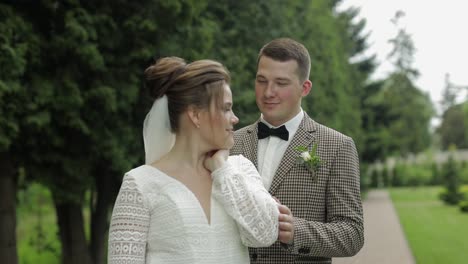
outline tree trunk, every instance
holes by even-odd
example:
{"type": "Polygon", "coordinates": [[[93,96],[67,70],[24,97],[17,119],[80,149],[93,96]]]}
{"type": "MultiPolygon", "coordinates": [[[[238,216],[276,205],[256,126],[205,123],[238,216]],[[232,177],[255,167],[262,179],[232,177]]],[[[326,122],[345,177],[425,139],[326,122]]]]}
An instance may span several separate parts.
{"type": "Polygon", "coordinates": [[[16,174],[14,170],[14,167],[7,153],[0,153],[0,259],[3,264],[17,264],[18,260],[16,244],[16,183],[15,178],[16,174]]]}
{"type": "Polygon", "coordinates": [[[92,264],[91,259],[86,240],[84,228],[82,209],[81,205],[77,203],[65,202],[58,201],[54,195],[54,202],[56,209],[57,218],[62,249],[61,263],[65,264],[92,264]]]}
{"type": "Polygon", "coordinates": [[[109,208],[112,203],[111,178],[109,171],[104,168],[100,168],[95,177],[96,192],[91,205],[92,212],[91,221],[91,242],[90,247],[91,254],[94,264],[104,264],[106,251],[107,232],[109,227],[109,208]]]}

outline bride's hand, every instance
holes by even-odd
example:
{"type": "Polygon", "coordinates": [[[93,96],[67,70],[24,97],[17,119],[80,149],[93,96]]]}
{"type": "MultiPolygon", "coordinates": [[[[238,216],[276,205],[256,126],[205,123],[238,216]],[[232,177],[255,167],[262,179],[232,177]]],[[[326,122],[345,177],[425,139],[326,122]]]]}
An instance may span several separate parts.
{"type": "Polygon", "coordinates": [[[223,166],[227,159],[229,154],[229,150],[223,149],[214,152],[211,156],[207,154],[207,157],[204,162],[204,164],[205,168],[211,172],[212,172],[219,168],[223,166]]]}

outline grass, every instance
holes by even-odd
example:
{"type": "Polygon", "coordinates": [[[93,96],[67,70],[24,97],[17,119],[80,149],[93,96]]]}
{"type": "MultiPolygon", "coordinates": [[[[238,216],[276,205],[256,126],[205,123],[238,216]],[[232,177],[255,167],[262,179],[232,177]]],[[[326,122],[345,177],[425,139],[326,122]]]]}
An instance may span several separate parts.
{"type": "MultiPolygon", "coordinates": [[[[58,228],[55,211],[50,191],[45,187],[37,183],[33,183],[18,192],[17,217],[17,244],[19,264],[34,264],[39,263],[56,264],[60,263],[61,246],[59,238],[58,228]]],[[[83,212],[85,234],[88,240],[90,239],[90,212],[89,207],[84,207],[83,212]]]]}
{"type": "Polygon", "coordinates": [[[19,264],[48,263],[52,264],[60,262],[60,256],[61,246],[58,237],[58,230],[55,212],[52,201],[51,195],[48,189],[38,184],[33,183],[24,190],[19,191],[18,195],[17,218],[17,243],[19,264]]]}
{"type": "MultiPolygon", "coordinates": [[[[444,205],[438,198],[438,193],[443,189],[439,187],[422,187],[418,188],[396,188],[390,189],[390,193],[412,251],[418,263],[423,264],[456,263],[465,263],[468,258],[468,213],[463,213],[455,206],[444,205]]],[[[58,237],[58,229],[53,205],[50,192],[44,187],[38,184],[32,184],[25,190],[18,192],[17,223],[17,241],[19,260],[19,264],[40,263],[59,263],[61,247],[58,237]]],[[[86,233],[89,238],[89,208],[85,208],[84,214],[86,233]]]]}
{"type": "Polygon", "coordinates": [[[422,187],[418,188],[394,188],[390,190],[390,194],[398,214],[410,246],[417,263],[428,264],[451,263],[465,263],[468,258],[468,214],[461,212],[457,206],[448,206],[444,204],[438,199],[438,195],[442,188],[438,187],[422,187]]]}

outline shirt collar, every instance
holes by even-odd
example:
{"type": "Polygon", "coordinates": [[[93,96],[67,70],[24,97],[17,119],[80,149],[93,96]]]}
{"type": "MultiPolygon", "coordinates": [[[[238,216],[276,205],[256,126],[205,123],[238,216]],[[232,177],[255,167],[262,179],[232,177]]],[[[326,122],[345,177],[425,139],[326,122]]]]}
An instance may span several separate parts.
{"type": "Polygon", "coordinates": [[[287,129],[290,133],[290,138],[289,136],[290,140],[297,130],[304,116],[304,113],[301,107],[301,111],[294,117],[288,121],[276,127],[264,120],[263,115],[264,114],[261,114],[260,121],[264,123],[270,127],[271,128],[275,128],[285,125],[287,129]]]}

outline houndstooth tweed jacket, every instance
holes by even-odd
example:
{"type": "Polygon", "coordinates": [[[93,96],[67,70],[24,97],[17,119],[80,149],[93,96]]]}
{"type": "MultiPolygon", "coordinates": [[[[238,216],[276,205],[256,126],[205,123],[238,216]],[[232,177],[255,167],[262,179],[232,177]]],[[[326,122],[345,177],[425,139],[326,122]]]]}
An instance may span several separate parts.
{"type": "MultiPolygon", "coordinates": [[[[297,131],[284,154],[272,182],[269,192],[279,199],[281,203],[289,207],[294,217],[295,234],[293,244],[289,245],[278,242],[267,248],[249,248],[251,263],[312,263],[316,264],[331,263],[331,257],[343,257],[355,255],[363,246],[364,240],[363,214],[360,193],[360,182],[359,161],[354,141],[349,137],[313,121],[304,111],[304,117],[297,131]],[[305,166],[297,163],[298,151],[293,148],[300,146],[308,146],[310,151],[314,143],[318,143],[317,154],[325,163],[319,167],[315,178],[305,166]]],[[[257,150],[258,145],[257,132],[257,122],[236,131],[234,137],[235,143],[231,151],[231,155],[242,154],[253,162],[258,169],[257,150]]]]}

